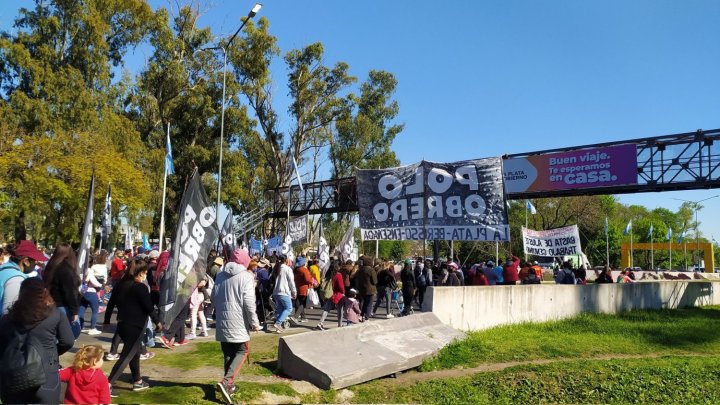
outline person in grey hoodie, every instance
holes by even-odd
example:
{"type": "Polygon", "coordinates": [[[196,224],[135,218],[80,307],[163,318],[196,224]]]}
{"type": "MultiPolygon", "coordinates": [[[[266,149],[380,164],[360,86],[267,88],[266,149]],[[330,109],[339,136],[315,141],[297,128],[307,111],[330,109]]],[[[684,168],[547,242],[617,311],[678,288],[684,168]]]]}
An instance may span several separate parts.
{"type": "Polygon", "coordinates": [[[212,301],[215,307],[216,315],[216,340],[220,342],[224,358],[224,378],[217,385],[227,403],[233,403],[232,396],[236,390],[234,380],[248,355],[249,330],[255,331],[261,329],[256,313],[255,281],[252,273],[248,272],[244,265],[230,261],[217,276],[212,294],[212,301]]]}

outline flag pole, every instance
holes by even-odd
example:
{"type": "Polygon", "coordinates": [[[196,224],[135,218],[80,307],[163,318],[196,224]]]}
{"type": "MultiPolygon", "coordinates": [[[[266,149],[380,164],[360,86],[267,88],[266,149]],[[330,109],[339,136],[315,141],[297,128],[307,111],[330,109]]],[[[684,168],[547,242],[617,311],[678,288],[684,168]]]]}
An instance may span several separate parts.
{"type": "Polygon", "coordinates": [[[668,242],[669,244],[669,271],[672,271],[672,250],[673,252],[672,243],[672,236],[668,242]]]}
{"type": "Polygon", "coordinates": [[[651,243],[651,266],[650,270],[653,270],[654,268],[654,254],[653,237],[652,230],[650,235],[651,243]]]}
{"type": "Polygon", "coordinates": [[[606,239],[606,264],[609,268],[609,231],[608,218],[606,217],[605,227],[606,239]]]}
{"type": "Polygon", "coordinates": [[[631,223],[630,230],[630,237],[631,235],[630,242],[630,268],[634,267],[633,266],[633,232],[632,225],[631,223]]]}
{"type": "MultiPolygon", "coordinates": [[[[525,209],[525,229],[529,228],[528,227],[528,209],[529,211],[528,202],[530,200],[526,200],[525,209]]],[[[526,262],[528,259],[528,257],[527,252],[524,252],[524,258],[526,262]]],[[[496,253],[496,262],[498,259],[498,254],[496,253]]],[[[498,248],[496,242],[496,252],[497,252],[498,248]]]]}
{"type": "MultiPolygon", "coordinates": [[[[159,252],[163,252],[164,233],[165,219],[164,221],[165,213],[166,195],[167,173],[168,173],[167,162],[165,163],[162,199],[161,217],[160,226],[159,240],[158,249],[159,252]]],[[[167,132],[167,136],[169,139],[170,129],[170,124],[168,121],[167,132]]],[[[167,149],[166,152],[167,155],[167,149]]]]}

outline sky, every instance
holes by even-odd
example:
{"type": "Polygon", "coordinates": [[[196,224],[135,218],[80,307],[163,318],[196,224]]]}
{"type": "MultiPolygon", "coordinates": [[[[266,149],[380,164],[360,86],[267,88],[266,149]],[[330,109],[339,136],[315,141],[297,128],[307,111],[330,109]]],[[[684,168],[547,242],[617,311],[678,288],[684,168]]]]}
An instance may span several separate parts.
{"type": "MultiPolygon", "coordinates": [[[[396,121],[406,125],[392,146],[403,165],[424,159],[445,162],[694,131],[720,128],[720,23],[720,2],[713,0],[673,1],[657,0],[549,1],[435,1],[413,0],[379,1],[289,1],[265,0],[259,15],[270,20],[270,29],[283,53],[316,42],[323,42],[327,65],[344,60],[361,82],[372,68],[392,72],[399,82],[395,97],[401,110],[396,121]]],[[[243,0],[202,1],[200,25],[211,26],[218,36],[231,35],[255,2],[243,0]]],[[[676,210],[684,200],[700,200],[720,194],[718,190],[691,191],[619,195],[620,202],[676,210]]],[[[720,197],[705,201],[699,215],[701,234],[720,238],[720,197]]],[[[18,7],[32,7],[32,0],[1,0],[0,5],[0,29],[10,30],[18,7]]],[[[287,110],[286,89],[282,84],[287,73],[280,63],[273,67],[279,112],[287,110]]],[[[143,65],[150,52],[142,47],[126,55],[126,68],[134,72],[143,65]]],[[[175,7],[176,1],[151,0],[152,7],[175,7]]],[[[289,126],[289,118],[285,115],[282,125],[289,126]]]]}

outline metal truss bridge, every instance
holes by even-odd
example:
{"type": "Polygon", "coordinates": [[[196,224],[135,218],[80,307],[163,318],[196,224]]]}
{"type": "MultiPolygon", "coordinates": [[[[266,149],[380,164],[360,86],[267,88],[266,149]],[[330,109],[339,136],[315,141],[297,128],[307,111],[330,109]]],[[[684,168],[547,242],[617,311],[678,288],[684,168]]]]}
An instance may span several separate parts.
{"type": "MultiPolygon", "coordinates": [[[[701,130],[685,133],[578,146],[507,155],[503,159],[528,157],[534,155],[571,151],[580,149],[635,144],[637,153],[637,184],[624,186],[601,187],[538,192],[508,193],[507,199],[514,200],[520,199],[585,195],[621,194],[715,188],[720,188],[720,129],[705,131],[701,130]]],[[[358,210],[355,177],[348,177],[339,179],[304,184],[302,193],[298,186],[285,187],[268,190],[266,197],[271,206],[265,218],[284,219],[288,214],[288,199],[290,203],[290,216],[351,212],[358,210]]]]}

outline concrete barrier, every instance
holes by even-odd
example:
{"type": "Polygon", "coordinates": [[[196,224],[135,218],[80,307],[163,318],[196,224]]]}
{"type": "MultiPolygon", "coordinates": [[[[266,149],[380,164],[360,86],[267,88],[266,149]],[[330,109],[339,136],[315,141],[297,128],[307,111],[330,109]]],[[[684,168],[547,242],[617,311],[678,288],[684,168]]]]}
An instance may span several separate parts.
{"type": "Polygon", "coordinates": [[[455,339],[464,337],[462,333],[444,324],[433,313],[424,313],[383,321],[373,321],[351,326],[323,331],[304,333],[282,337],[279,342],[278,355],[278,366],[282,373],[295,379],[308,381],[323,389],[338,389],[367,381],[419,366],[424,360],[455,339]]]}
{"type": "Polygon", "coordinates": [[[458,287],[432,287],[427,290],[424,302],[424,310],[436,314],[441,321],[448,325],[461,330],[479,330],[501,325],[525,322],[539,322],[562,319],[575,316],[583,312],[592,312],[612,314],[635,309],[654,309],[712,305],[720,304],[720,283],[711,281],[650,281],[627,284],[555,285],[551,284],[506,286],[458,287]]]}

